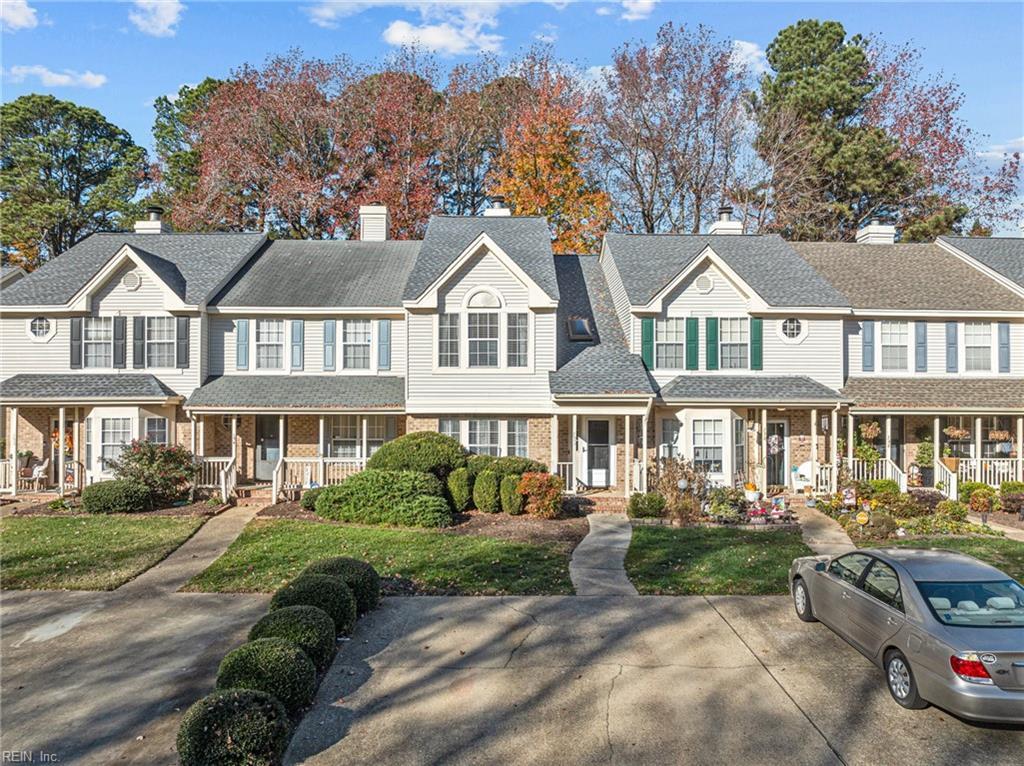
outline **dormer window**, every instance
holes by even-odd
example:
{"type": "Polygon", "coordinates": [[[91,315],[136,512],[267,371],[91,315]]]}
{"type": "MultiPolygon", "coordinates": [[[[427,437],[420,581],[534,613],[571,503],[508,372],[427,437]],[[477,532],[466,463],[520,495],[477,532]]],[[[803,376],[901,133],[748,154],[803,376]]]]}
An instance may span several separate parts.
{"type": "Polygon", "coordinates": [[[568,330],[568,336],[571,341],[593,341],[593,335],[589,319],[581,317],[571,317],[567,320],[568,330]]]}

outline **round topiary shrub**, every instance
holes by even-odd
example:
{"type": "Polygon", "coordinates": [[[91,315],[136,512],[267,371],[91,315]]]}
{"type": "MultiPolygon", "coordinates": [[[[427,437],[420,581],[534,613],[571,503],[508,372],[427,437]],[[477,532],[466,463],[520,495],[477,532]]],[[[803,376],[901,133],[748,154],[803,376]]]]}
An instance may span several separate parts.
{"type": "Polygon", "coordinates": [[[443,481],[454,469],[466,466],[466,452],[460,443],[454,438],[434,432],[414,432],[385,443],[368,459],[367,468],[373,469],[397,471],[414,471],[424,473],[431,473],[443,481]]]}
{"type": "Polygon", "coordinates": [[[149,489],[142,483],[124,480],[113,480],[94,483],[83,488],[81,497],[83,509],[88,513],[98,514],[135,513],[147,510],[151,507],[151,497],[149,489]]]}
{"type": "Polygon", "coordinates": [[[281,702],[271,695],[261,691],[246,689],[228,689],[214,692],[194,703],[184,714],[177,737],[177,750],[181,766],[272,766],[279,763],[288,742],[290,727],[287,712],[281,702]]]}
{"type": "Polygon", "coordinates": [[[302,493],[300,500],[300,506],[305,510],[315,513],[316,507],[315,508],[316,501],[323,489],[324,488],[311,488],[302,493]]]}
{"type": "Polygon", "coordinates": [[[524,498],[518,491],[518,487],[521,477],[517,475],[506,475],[501,478],[499,488],[501,507],[504,512],[510,515],[520,515],[524,513],[524,498]]]}
{"type": "Polygon", "coordinates": [[[367,562],[354,558],[338,556],[317,560],[307,566],[302,574],[320,574],[340,578],[349,586],[356,600],[357,614],[362,615],[377,607],[380,596],[380,578],[374,567],[367,562]]]}
{"type": "Polygon", "coordinates": [[[474,481],[473,496],[474,503],[477,509],[486,513],[496,513],[500,511],[500,505],[498,481],[497,475],[493,471],[485,470],[479,473],[474,481]]]}
{"type": "Polygon", "coordinates": [[[350,635],[354,627],[356,619],[356,600],[351,590],[341,578],[320,574],[303,574],[278,590],[272,598],[270,606],[271,611],[297,605],[314,606],[326,612],[334,623],[336,635],[350,635]]]}
{"type": "Polygon", "coordinates": [[[250,631],[248,638],[252,641],[268,638],[279,638],[290,642],[302,650],[313,662],[317,668],[323,669],[328,665],[335,653],[335,625],[330,616],[317,606],[297,605],[271,611],[257,622],[250,631]]]}
{"type": "Polygon", "coordinates": [[[262,638],[245,644],[226,655],[219,666],[216,684],[217,689],[252,689],[265,692],[274,696],[292,713],[311,703],[316,689],[316,668],[312,661],[296,644],[282,638],[262,638]]]}
{"type": "Polygon", "coordinates": [[[470,474],[468,468],[463,467],[456,469],[449,474],[447,481],[447,486],[452,505],[456,512],[460,512],[465,510],[469,507],[472,497],[472,483],[470,474]]]}

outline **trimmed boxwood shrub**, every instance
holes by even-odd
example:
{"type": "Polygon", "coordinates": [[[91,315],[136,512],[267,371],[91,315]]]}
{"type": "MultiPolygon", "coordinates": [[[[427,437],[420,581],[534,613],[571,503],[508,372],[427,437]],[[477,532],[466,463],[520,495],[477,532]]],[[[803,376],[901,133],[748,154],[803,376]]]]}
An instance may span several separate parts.
{"type": "Polygon", "coordinates": [[[470,474],[468,468],[462,467],[456,469],[448,476],[447,481],[448,492],[453,507],[456,512],[460,512],[465,510],[469,507],[472,497],[472,483],[470,474]]]}
{"type": "Polygon", "coordinates": [[[227,654],[220,664],[216,682],[217,689],[251,689],[265,692],[274,696],[292,713],[311,703],[316,689],[316,669],[311,659],[295,644],[282,638],[262,638],[245,644],[227,654]]]}
{"type": "Polygon", "coordinates": [[[898,482],[892,479],[872,479],[867,482],[875,494],[887,493],[900,494],[900,489],[898,482]]]}
{"type": "Polygon", "coordinates": [[[477,474],[473,487],[473,498],[476,509],[488,513],[496,513],[501,510],[500,505],[498,481],[497,475],[491,471],[485,470],[477,474]]]}
{"type": "MultiPolygon", "coordinates": [[[[340,521],[369,524],[388,524],[402,526],[446,526],[452,523],[452,511],[445,497],[442,483],[434,475],[409,471],[399,471],[368,469],[351,476],[340,484],[325,488],[316,500],[316,513],[325,518],[340,521]],[[447,512],[423,514],[424,504],[417,501],[426,497],[439,498],[447,512]]],[[[431,509],[439,511],[441,506],[431,503],[431,509]]]]}
{"type": "Polygon", "coordinates": [[[665,516],[666,501],[664,497],[660,494],[656,492],[649,492],[647,493],[635,493],[631,495],[627,507],[627,515],[632,518],[653,518],[665,516]]]}
{"type": "Polygon", "coordinates": [[[323,490],[323,488],[311,488],[302,493],[300,500],[300,506],[305,510],[311,512],[315,512],[316,508],[315,507],[316,501],[323,490]]]}
{"type": "Polygon", "coordinates": [[[272,766],[280,762],[289,739],[290,726],[286,709],[278,699],[264,692],[250,689],[227,689],[211,693],[194,703],[184,714],[177,737],[177,750],[181,766],[272,766]]]}
{"type": "Polygon", "coordinates": [[[969,503],[972,494],[977,490],[982,489],[987,490],[991,489],[988,484],[983,482],[971,481],[965,481],[958,484],[958,497],[961,502],[965,503],[969,503]]]}
{"type": "Polygon", "coordinates": [[[267,638],[278,638],[291,642],[303,651],[319,669],[325,668],[333,657],[336,649],[334,620],[320,608],[306,605],[297,605],[271,611],[256,623],[251,629],[248,637],[250,641],[267,638]]]}
{"type": "Polygon", "coordinates": [[[356,600],[357,612],[360,615],[367,613],[377,606],[380,596],[380,577],[372,565],[359,559],[338,556],[317,560],[307,566],[302,574],[320,574],[340,578],[349,586],[356,600]]]}
{"type": "Polygon", "coordinates": [[[430,473],[443,480],[455,469],[466,465],[466,452],[460,443],[454,438],[434,432],[418,432],[408,434],[385,443],[368,459],[367,468],[372,469],[395,471],[415,471],[423,473],[430,473]]]}
{"type": "Polygon", "coordinates": [[[547,472],[547,467],[543,464],[527,458],[516,456],[509,456],[499,457],[488,455],[471,455],[468,459],[468,468],[472,479],[485,470],[489,470],[497,475],[499,479],[507,475],[514,475],[519,476],[528,472],[547,472]]]}
{"type": "Polygon", "coordinates": [[[508,475],[501,478],[500,485],[500,493],[501,507],[504,512],[510,515],[521,515],[524,511],[524,498],[518,491],[518,485],[521,477],[517,475],[508,475]]]}
{"type": "Polygon", "coordinates": [[[441,527],[450,526],[453,521],[451,506],[445,498],[432,496],[421,496],[407,503],[401,509],[402,521],[393,523],[400,523],[407,526],[430,527],[441,527]]]}
{"type": "Polygon", "coordinates": [[[351,590],[341,578],[320,574],[302,574],[280,589],[273,595],[270,606],[271,611],[297,605],[315,606],[327,613],[334,623],[336,633],[342,635],[351,635],[356,619],[356,600],[351,590]]]}
{"type": "Polygon", "coordinates": [[[86,512],[95,514],[134,513],[145,511],[151,507],[151,497],[148,488],[140,483],[122,480],[112,480],[95,483],[87,486],[82,490],[82,506],[86,512]]]}

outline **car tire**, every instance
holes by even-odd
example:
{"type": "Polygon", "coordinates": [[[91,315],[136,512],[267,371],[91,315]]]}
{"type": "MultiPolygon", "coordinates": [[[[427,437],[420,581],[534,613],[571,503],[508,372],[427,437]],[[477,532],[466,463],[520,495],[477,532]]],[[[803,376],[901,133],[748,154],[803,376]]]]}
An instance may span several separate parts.
{"type": "Polygon", "coordinates": [[[808,589],[805,582],[800,578],[794,579],[792,590],[794,606],[797,615],[799,619],[805,622],[817,622],[817,619],[814,617],[808,589]]]}
{"type": "Polygon", "coordinates": [[[928,707],[929,703],[920,697],[914,676],[908,661],[903,653],[896,649],[892,649],[885,653],[883,667],[886,677],[886,685],[896,703],[907,709],[922,709],[928,707]]]}

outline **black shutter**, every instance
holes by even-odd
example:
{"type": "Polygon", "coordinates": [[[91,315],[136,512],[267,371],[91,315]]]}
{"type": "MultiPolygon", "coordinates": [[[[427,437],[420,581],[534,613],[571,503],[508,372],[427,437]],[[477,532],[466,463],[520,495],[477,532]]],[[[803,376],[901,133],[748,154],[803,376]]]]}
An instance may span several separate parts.
{"type": "Polygon", "coordinates": [[[126,368],[126,335],[127,329],[126,317],[120,316],[113,318],[113,368],[126,368]]]}
{"type": "Polygon", "coordinates": [[[189,353],[190,349],[189,342],[189,317],[177,317],[176,367],[184,369],[189,367],[189,353]]]}
{"type": "Polygon", "coordinates": [[[70,321],[70,367],[73,369],[81,369],[83,365],[83,361],[82,357],[83,351],[83,321],[81,317],[73,317],[70,321]]]}
{"type": "Polygon", "coordinates": [[[146,317],[134,317],[133,322],[133,368],[146,368],[146,363],[145,353],[146,351],[146,317]]]}

